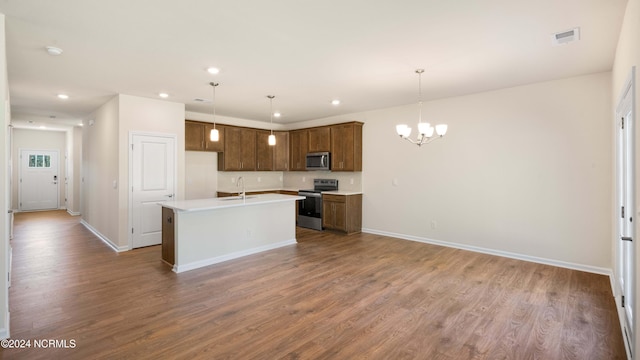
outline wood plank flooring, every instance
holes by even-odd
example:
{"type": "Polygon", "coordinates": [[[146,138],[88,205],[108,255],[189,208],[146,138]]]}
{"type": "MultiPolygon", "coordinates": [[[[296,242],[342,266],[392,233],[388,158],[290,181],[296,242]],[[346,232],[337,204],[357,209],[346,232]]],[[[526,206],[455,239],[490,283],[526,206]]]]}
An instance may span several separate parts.
{"type": "Polygon", "coordinates": [[[13,276],[10,298],[12,339],[38,340],[43,339],[74,340],[75,348],[1,349],[1,358],[22,359],[444,359],[625,359],[624,347],[608,278],[599,275],[368,234],[344,236],[298,229],[298,244],[179,274],[161,262],[161,247],[155,246],[122,253],[113,252],[79,223],[79,219],[60,211],[16,214],[13,247],[13,276]]]}

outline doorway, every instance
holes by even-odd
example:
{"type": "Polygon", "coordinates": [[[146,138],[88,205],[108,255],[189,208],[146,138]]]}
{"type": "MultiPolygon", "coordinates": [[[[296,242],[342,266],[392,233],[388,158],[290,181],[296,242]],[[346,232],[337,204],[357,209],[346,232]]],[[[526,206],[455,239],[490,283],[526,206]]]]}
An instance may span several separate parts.
{"type": "Polygon", "coordinates": [[[50,210],[59,208],[59,186],[60,182],[59,175],[58,150],[26,150],[22,149],[20,153],[19,182],[19,211],[26,211],[50,210]]]}
{"type": "Polygon", "coordinates": [[[617,130],[616,143],[616,187],[618,216],[616,245],[618,282],[620,293],[619,303],[623,310],[621,314],[626,345],[631,354],[634,350],[635,298],[635,241],[635,232],[633,220],[635,206],[634,202],[635,192],[635,137],[634,133],[635,121],[634,101],[635,97],[635,68],[634,66],[623,90],[621,99],[616,109],[616,126],[617,130]]]}
{"type": "Polygon", "coordinates": [[[130,204],[131,214],[130,220],[131,226],[131,234],[130,248],[136,248],[160,244],[162,240],[162,210],[158,203],[173,199],[175,194],[176,174],[176,150],[175,146],[176,140],[175,135],[159,135],[135,133],[130,135],[130,170],[131,198],[130,204]]]}

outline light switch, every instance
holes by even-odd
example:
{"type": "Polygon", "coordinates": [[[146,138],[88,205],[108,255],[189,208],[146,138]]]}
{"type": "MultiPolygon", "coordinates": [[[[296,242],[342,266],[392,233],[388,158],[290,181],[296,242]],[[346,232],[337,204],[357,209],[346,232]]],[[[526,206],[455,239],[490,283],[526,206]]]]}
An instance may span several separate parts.
{"type": "Polygon", "coordinates": [[[113,188],[113,189],[117,189],[117,180],[113,180],[112,184],[113,188]]]}

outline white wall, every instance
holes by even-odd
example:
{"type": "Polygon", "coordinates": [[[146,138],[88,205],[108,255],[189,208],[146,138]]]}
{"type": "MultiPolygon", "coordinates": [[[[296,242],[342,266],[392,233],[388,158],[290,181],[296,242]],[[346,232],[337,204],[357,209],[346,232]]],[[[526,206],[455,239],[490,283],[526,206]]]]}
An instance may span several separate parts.
{"type": "Polygon", "coordinates": [[[118,246],[125,246],[129,244],[130,229],[129,222],[129,197],[131,193],[129,183],[129,132],[142,132],[156,134],[170,134],[176,136],[176,163],[177,167],[176,182],[176,193],[177,199],[184,199],[185,157],[184,129],[185,105],[179,103],[120,94],[118,97],[120,105],[119,110],[119,166],[119,231],[118,246]]]}
{"type": "Polygon", "coordinates": [[[129,248],[130,233],[129,220],[129,133],[134,132],[153,134],[172,134],[176,136],[177,175],[176,190],[178,199],[184,198],[185,155],[184,146],[184,104],[119,94],[97,110],[83,125],[83,181],[82,195],[83,221],[116,248],[122,250],[129,248]],[[94,124],[90,125],[92,119],[94,124]]]}
{"type": "Polygon", "coordinates": [[[83,140],[82,147],[82,220],[103,237],[116,244],[118,243],[118,213],[119,209],[118,196],[118,190],[113,188],[112,184],[119,179],[118,169],[119,141],[118,143],[119,101],[117,95],[95,111],[88,119],[83,122],[82,136],[83,140]]]}
{"type": "Polygon", "coordinates": [[[211,198],[216,197],[218,179],[217,164],[217,153],[213,152],[193,151],[185,151],[185,200],[204,198],[211,198]]]}
{"type": "Polygon", "coordinates": [[[443,138],[421,148],[399,139],[395,132],[395,124],[402,122],[415,126],[418,108],[415,104],[295,124],[301,127],[355,120],[365,122],[363,129],[363,226],[366,231],[425,241],[437,240],[452,245],[542,260],[604,272],[611,268],[611,249],[609,239],[611,228],[611,128],[610,73],[601,73],[424,103],[424,118],[449,124],[449,133],[443,138]]]}
{"type": "MultiPolygon", "coordinates": [[[[613,114],[620,98],[623,86],[628,77],[632,66],[636,66],[636,75],[635,79],[636,89],[636,95],[635,102],[636,106],[635,121],[636,160],[635,164],[636,194],[636,207],[640,206],[640,157],[637,150],[640,145],[640,120],[637,108],[640,104],[640,0],[628,0],[617,48],[612,73],[612,104],[610,126],[614,127],[613,114]]],[[[636,265],[635,283],[635,311],[637,312],[640,296],[640,267],[636,265]]],[[[634,344],[640,344],[640,333],[637,320],[633,330],[634,344]]],[[[614,227],[610,235],[610,245],[612,249],[616,249],[617,235],[614,227]]],[[[640,246],[635,244],[635,254],[636,264],[640,259],[640,246]]],[[[618,218],[618,211],[612,211],[610,216],[614,225],[618,218]]],[[[617,271],[618,265],[616,260],[613,267],[616,274],[616,292],[619,293],[617,277],[617,271]]],[[[640,223],[636,222],[635,232],[636,236],[640,233],[640,223]]],[[[637,207],[636,211],[636,217],[640,218],[640,212],[637,207]]],[[[618,312],[624,311],[619,307],[618,312]]]]}
{"type": "MultiPolygon", "coordinates": [[[[21,150],[54,150],[58,152],[59,171],[58,174],[59,179],[63,179],[66,171],[65,156],[67,153],[67,137],[65,132],[61,131],[50,131],[27,129],[13,128],[13,144],[12,148],[13,154],[13,176],[12,203],[16,210],[19,208],[19,178],[21,166],[20,161],[21,150]]],[[[59,208],[66,208],[65,200],[66,196],[64,182],[60,180],[59,203],[59,208]]]]}
{"type": "MultiPolygon", "coordinates": [[[[4,146],[0,147],[0,190],[0,212],[5,215],[10,208],[10,190],[9,176],[10,136],[8,129],[10,122],[10,104],[6,56],[5,27],[5,16],[0,13],[0,128],[0,137],[4,142],[4,146]]],[[[0,338],[4,339],[10,337],[9,324],[8,278],[6,274],[9,272],[9,258],[10,254],[8,218],[3,214],[4,221],[0,221],[0,272],[2,275],[0,277],[0,338]]]]}
{"type": "Polygon", "coordinates": [[[67,194],[67,209],[70,214],[77,215],[81,214],[81,175],[82,153],[82,128],[77,126],[67,132],[68,143],[67,146],[68,149],[70,169],[69,176],[69,184],[67,188],[69,189],[69,194],[67,194]]]}

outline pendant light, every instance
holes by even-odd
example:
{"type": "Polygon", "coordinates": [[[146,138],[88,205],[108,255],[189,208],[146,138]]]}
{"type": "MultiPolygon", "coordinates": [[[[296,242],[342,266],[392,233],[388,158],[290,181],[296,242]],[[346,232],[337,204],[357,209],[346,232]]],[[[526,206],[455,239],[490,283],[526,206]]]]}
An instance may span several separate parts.
{"type": "Polygon", "coordinates": [[[419,114],[418,131],[419,133],[416,140],[410,139],[411,129],[408,125],[404,124],[397,125],[396,128],[397,133],[401,138],[419,146],[429,143],[436,139],[441,138],[446,134],[448,126],[445,124],[440,124],[436,125],[435,129],[428,123],[422,123],[422,103],[423,105],[421,90],[421,76],[425,69],[418,69],[414,71],[418,74],[419,80],[418,98],[419,114]],[[433,138],[434,130],[438,136],[433,138]]]}
{"type": "Polygon", "coordinates": [[[209,135],[210,141],[215,142],[219,141],[219,132],[216,128],[215,115],[216,117],[216,105],[215,94],[215,90],[219,83],[210,82],[209,84],[212,86],[213,90],[213,96],[212,100],[213,106],[213,130],[212,128],[209,135]]]}
{"type": "Polygon", "coordinates": [[[276,97],[273,95],[269,95],[267,96],[270,100],[270,113],[271,129],[271,133],[268,138],[268,145],[273,146],[277,145],[276,144],[276,138],[274,134],[273,133],[273,99],[276,97]]]}

